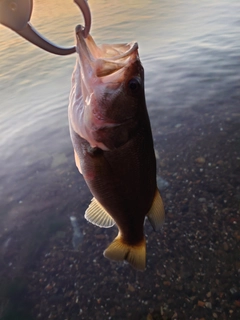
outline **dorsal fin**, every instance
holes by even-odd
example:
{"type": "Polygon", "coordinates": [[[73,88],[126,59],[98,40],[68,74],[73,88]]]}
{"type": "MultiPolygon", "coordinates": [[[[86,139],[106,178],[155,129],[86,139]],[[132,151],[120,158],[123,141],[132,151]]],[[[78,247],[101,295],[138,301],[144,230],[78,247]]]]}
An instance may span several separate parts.
{"type": "Polygon", "coordinates": [[[90,204],[85,213],[85,219],[92,223],[92,224],[96,225],[100,227],[108,228],[112,227],[115,223],[115,222],[111,216],[109,214],[98,201],[94,198],[93,198],[90,204]]]}
{"type": "Polygon", "coordinates": [[[165,212],[163,202],[160,194],[158,189],[156,189],[156,191],[154,199],[151,207],[148,213],[147,212],[147,216],[154,230],[155,231],[159,231],[164,222],[165,218],[165,212]]]}

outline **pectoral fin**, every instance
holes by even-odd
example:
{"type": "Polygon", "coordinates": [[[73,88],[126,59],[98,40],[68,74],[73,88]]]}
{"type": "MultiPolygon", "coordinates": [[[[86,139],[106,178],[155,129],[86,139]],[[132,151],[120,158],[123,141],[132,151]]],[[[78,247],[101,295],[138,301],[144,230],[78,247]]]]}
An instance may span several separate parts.
{"type": "Polygon", "coordinates": [[[93,198],[88,208],[85,213],[85,219],[92,223],[92,224],[96,225],[100,227],[108,228],[112,227],[115,223],[115,222],[111,216],[109,214],[95,198],[93,198]]]}
{"type": "Polygon", "coordinates": [[[163,202],[160,194],[158,189],[156,189],[156,191],[154,199],[151,207],[147,215],[148,218],[154,230],[155,231],[159,231],[164,222],[165,218],[165,212],[163,202]]]}
{"type": "Polygon", "coordinates": [[[124,242],[123,241],[121,236],[120,233],[103,253],[105,257],[111,260],[118,261],[122,261],[126,260],[131,266],[140,271],[144,271],[144,270],[146,266],[146,242],[144,238],[143,241],[137,245],[129,245],[124,242]]]}

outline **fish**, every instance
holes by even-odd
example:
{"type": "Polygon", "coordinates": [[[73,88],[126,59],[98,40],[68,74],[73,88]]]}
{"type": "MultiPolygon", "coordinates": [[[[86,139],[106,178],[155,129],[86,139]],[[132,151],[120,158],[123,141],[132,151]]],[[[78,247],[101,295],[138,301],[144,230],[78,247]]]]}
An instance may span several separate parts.
{"type": "Polygon", "coordinates": [[[146,241],[144,233],[144,225],[146,216],[155,231],[159,231],[164,222],[165,214],[163,202],[156,181],[156,161],[151,127],[146,105],[144,83],[144,70],[140,60],[137,42],[97,45],[90,34],[84,39],[83,28],[79,25],[76,29],[76,44],[77,58],[72,77],[68,111],[70,135],[74,151],[75,162],[93,196],[92,200],[85,213],[86,220],[100,227],[109,228],[116,225],[118,229],[118,234],[103,253],[106,258],[116,261],[126,261],[137,270],[144,271],[146,267],[146,241]]]}

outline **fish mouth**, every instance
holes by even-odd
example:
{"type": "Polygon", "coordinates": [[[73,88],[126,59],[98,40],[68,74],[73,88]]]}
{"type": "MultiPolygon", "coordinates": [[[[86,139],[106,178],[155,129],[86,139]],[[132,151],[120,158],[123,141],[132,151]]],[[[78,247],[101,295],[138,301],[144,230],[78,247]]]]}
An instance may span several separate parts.
{"type": "Polygon", "coordinates": [[[105,82],[103,78],[107,77],[106,82],[121,82],[123,75],[124,71],[127,67],[135,62],[138,58],[138,46],[137,42],[133,42],[120,44],[104,44],[98,47],[90,34],[84,39],[84,28],[80,25],[76,27],[76,37],[77,41],[76,50],[80,58],[80,62],[85,78],[88,74],[91,77],[101,78],[102,82],[105,82]]]}

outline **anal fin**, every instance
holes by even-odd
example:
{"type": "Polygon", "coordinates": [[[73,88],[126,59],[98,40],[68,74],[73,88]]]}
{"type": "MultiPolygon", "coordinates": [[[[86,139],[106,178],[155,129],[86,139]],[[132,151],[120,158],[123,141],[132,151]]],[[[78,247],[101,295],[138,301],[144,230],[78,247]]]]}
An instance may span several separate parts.
{"type": "Polygon", "coordinates": [[[151,207],[148,213],[147,212],[147,216],[154,230],[155,231],[159,231],[163,224],[165,219],[165,212],[163,202],[160,194],[158,189],[156,189],[156,191],[154,199],[151,207]]]}
{"type": "Polygon", "coordinates": [[[122,239],[120,234],[119,234],[108,247],[103,253],[105,257],[111,260],[118,261],[122,261],[126,260],[132,267],[140,271],[144,271],[146,266],[146,242],[144,238],[143,241],[137,245],[130,245],[125,243],[122,239]]]}
{"type": "Polygon", "coordinates": [[[108,228],[112,227],[115,223],[115,222],[111,216],[109,214],[98,201],[94,198],[93,198],[90,204],[85,213],[85,219],[92,223],[92,224],[96,225],[100,227],[108,228]]]}

